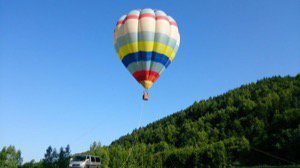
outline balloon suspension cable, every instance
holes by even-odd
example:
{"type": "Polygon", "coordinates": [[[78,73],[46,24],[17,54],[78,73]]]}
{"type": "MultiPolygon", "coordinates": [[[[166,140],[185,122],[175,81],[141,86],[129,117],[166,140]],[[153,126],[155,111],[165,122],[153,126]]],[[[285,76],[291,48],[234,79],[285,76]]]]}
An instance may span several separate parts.
{"type": "MultiPolygon", "coordinates": [[[[133,138],[131,144],[132,142],[132,144],[128,151],[128,155],[126,159],[123,162],[121,168],[125,168],[126,164],[127,166],[127,162],[128,162],[130,157],[134,150],[135,145],[140,141],[141,143],[142,141],[141,137],[139,137],[138,132],[138,131],[141,126],[142,117],[145,106],[143,101],[141,105],[141,110],[139,112],[139,117],[137,125],[137,130],[132,132],[132,134],[133,138]]],[[[142,162],[142,168],[144,167],[143,164],[143,159],[142,162]]]]}

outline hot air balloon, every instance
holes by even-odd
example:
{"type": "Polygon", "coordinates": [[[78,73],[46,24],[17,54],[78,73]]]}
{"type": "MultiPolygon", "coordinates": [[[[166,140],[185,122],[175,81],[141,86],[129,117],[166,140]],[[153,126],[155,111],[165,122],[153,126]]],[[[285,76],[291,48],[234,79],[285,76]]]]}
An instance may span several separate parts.
{"type": "Polygon", "coordinates": [[[148,90],[170,64],[174,59],[179,47],[180,41],[180,37],[177,24],[173,18],[160,10],[145,9],[141,10],[133,10],[126,15],[123,15],[118,21],[114,33],[114,47],[120,59],[124,65],[138,82],[145,88],[143,99],[148,101],[148,90]]]}

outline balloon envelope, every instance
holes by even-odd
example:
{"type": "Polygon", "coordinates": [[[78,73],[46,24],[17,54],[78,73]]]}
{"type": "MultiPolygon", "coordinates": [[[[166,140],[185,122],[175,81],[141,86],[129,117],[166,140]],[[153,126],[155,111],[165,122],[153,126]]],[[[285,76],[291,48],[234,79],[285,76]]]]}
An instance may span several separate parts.
{"type": "Polygon", "coordinates": [[[121,61],[134,77],[144,88],[149,89],[174,59],[180,43],[180,37],[177,24],[173,18],[167,15],[161,10],[144,9],[142,10],[133,10],[128,14],[121,17],[117,23],[114,33],[114,46],[121,61]]]}

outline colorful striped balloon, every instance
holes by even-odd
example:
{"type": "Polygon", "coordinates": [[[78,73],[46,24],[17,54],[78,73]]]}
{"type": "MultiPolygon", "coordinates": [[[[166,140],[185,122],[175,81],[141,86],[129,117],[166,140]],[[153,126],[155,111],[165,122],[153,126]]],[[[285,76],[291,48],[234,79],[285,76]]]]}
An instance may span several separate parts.
{"type": "Polygon", "coordinates": [[[122,16],[117,23],[114,33],[114,45],[120,59],[125,66],[139,83],[146,89],[149,89],[173,60],[180,44],[180,37],[177,24],[173,18],[167,15],[161,10],[144,9],[142,10],[133,10],[127,15],[122,16]]]}

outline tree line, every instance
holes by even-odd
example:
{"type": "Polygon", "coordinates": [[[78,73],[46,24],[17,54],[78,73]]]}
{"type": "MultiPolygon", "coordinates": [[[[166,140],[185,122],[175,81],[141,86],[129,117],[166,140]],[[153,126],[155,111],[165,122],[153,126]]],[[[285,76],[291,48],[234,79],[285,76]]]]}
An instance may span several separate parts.
{"type": "MultiPolygon", "coordinates": [[[[94,142],[88,151],[79,154],[89,154],[99,156],[101,160],[101,167],[119,168],[120,167],[191,167],[218,167],[241,166],[266,165],[289,165],[300,164],[300,74],[294,77],[289,76],[283,77],[277,76],[270,78],[265,78],[256,82],[245,85],[221,95],[197,102],[185,109],[140,128],[136,129],[131,133],[121,137],[117,140],[113,141],[109,146],[103,146],[99,143],[94,142]]],[[[46,151],[44,159],[38,163],[32,162],[35,167],[62,167],[66,166],[70,155],[70,151],[69,147],[58,152],[50,146],[46,151]]],[[[18,164],[22,161],[20,151],[10,152],[13,159],[9,164],[18,164]]],[[[11,146],[1,151],[13,151],[11,146]]],[[[32,167],[29,162],[22,166],[32,167]]],[[[4,156],[1,152],[0,159],[4,156]]],[[[0,166],[4,163],[0,160],[0,166]]]]}
{"type": "Polygon", "coordinates": [[[291,165],[300,164],[300,74],[294,77],[289,76],[283,77],[277,76],[270,78],[265,78],[256,82],[245,85],[218,96],[197,102],[186,109],[173,114],[150,124],[146,126],[135,130],[130,134],[124,136],[113,142],[108,146],[97,146],[84,153],[94,154],[100,156],[102,163],[102,167],[201,167],[218,167],[241,166],[266,165],[291,165]]]}
{"type": "Polygon", "coordinates": [[[3,147],[0,153],[0,167],[3,168],[67,168],[69,164],[69,161],[71,154],[70,146],[68,144],[65,148],[61,147],[58,152],[56,148],[52,148],[50,145],[46,150],[46,152],[43,159],[39,161],[32,160],[23,164],[22,165],[23,159],[21,155],[21,151],[16,149],[14,146],[3,147]]]}

